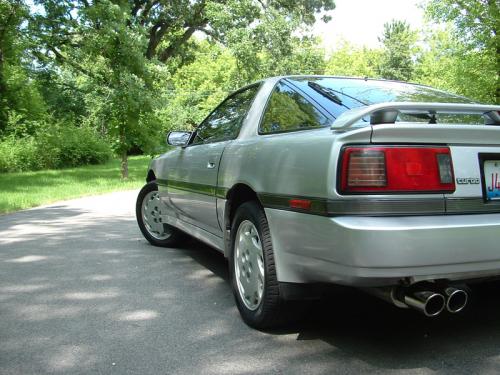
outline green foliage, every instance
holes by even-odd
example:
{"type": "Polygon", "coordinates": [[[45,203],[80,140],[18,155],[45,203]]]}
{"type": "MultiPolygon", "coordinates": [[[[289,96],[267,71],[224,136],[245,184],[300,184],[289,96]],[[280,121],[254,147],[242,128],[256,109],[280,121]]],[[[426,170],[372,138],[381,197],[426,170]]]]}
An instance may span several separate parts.
{"type": "Polygon", "coordinates": [[[9,172],[59,168],[90,164],[97,164],[106,162],[111,156],[111,150],[107,142],[98,136],[92,129],[62,126],[52,126],[47,129],[41,128],[36,135],[19,138],[11,136],[0,142],[0,172],[9,172]]]}
{"type": "Polygon", "coordinates": [[[29,43],[21,29],[23,23],[28,19],[28,9],[21,1],[9,0],[0,0],[0,137],[5,131],[11,115],[16,118],[10,122],[26,122],[25,126],[28,127],[28,123],[39,121],[43,119],[46,113],[46,108],[42,97],[39,92],[37,83],[30,80],[24,61],[29,43]]]}
{"type": "Polygon", "coordinates": [[[414,68],[413,57],[415,50],[415,46],[417,39],[417,35],[405,21],[394,20],[389,23],[384,24],[384,31],[379,40],[383,45],[383,54],[378,67],[378,72],[381,77],[388,79],[407,81],[412,80],[414,68]]]}
{"type": "Polygon", "coordinates": [[[500,104],[500,37],[499,33],[500,23],[500,6],[498,0],[429,0],[426,4],[426,14],[431,20],[449,22],[453,24],[455,33],[455,38],[462,41],[470,50],[477,52],[480,56],[479,60],[487,60],[487,71],[494,74],[488,77],[491,81],[495,82],[494,93],[497,104],[500,104]],[[490,70],[493,64],[494,70],[490,70]]]}
{"type": "Polygon", "coordinates": [[[10,137],[0,142],[0,172],[24,171],[41,169],[43,166],[39,159],[38,155],[39,149],[34,138],[33,137],[21,138],[16,138],[10,137]]]}
{"type": "Polygon", "coordinates": [[[236,60],[228,49],[215,45],[211,45],[205,41],[198,44],[194,62],[181,67],[172,78],[164,93],[164,105],[158,109],[158,114],[164,133],[173,129],[188,129],[193,130],[196,125],[203,120],[214,107],[221,102],[228,93],[238,88],[240,79],[236,60]]]}
{"type": "Polygon", "coordinates": [[[415,73],[416,81],[469,97],[485,103],[495,102],[496,79],[496,62],[494,56],[482,53],[476,49],[472,49],[456,38],[455,34],[447,29],[431,33],[426,39],[428,47],[420,56],[415,73]]]}
{"type": "Polygon", "coordinates": [[[343,42],[340,47],[334,51],[326,63],[325,73],[330,75],[345,76],[369,77],[374,78],[379,77],[378,68],[381,62],[382,54],[383,54],[381,50],[373,49],[369,49],[365,47],[357,47],[345,42],[343,42]]]}
{"type": "Polygon", "coordinates": [[[159,152],[167,130],[193,128],[231,91],[267,76],[291,74],[325,74],[411,80],[445,89],[486,102],[499,101],[499,80],[498,7],[496,0],[428,0],[425,6],[427,15],[433,20],[451,22],[449,29],[432,28],[427,34],[416,34],[405,22],[395,21],[385,25],[381,48],[368,49],[342,42],[326,56],[318,41],[309,34],[318,12],[334,9],[334,0],[103,0],[97,1],[75,0],[0,0],[0,170],[35,169],[99,162],[109,157],[110,148],[123,159],[123,175],[126,176],[127,153],[134,148],[153,154],[159,152]],[[425,42],[422,47],[416,43],[420,37],[425,42]]]}
{"type": "MultiPolygon", "coordinates": [[[[127,151],[135,145],[147,152],[152,151],[160,130],[158,115],[164,118],[173,118],[168,112],[160,109],[166,100],[172,100],[172,96],[156,84],[159,75],[166,80],[184,65],[193,61],[193,54],[198,47],[189,40],[196,31],[205,33],[211,42],[215,41],[229,47],[234,53],[239,70],[240,81],[247,81],[280,65],[281,58],[289,55],[297,38],[291,35],[302,25],[312,25],[315,20],[315,13],[334,8],[333,0],[188,0],[179,0],[167,2],[151,0],[140,1],[104,0],[98,2],[55,0],[37,1],[44,11],[33,15],[31,25],[35,41],[33,52],[42,65],[70,71],[70,76],[80,75],[76,87],[83,92],[82,97],[86,105],[85,123],[93,125],[112,140],[112,148],[123,159],[123,177],[127,176],[127,151]],[[258,68],[263,58],[270,65],[263,72],[258,68]],[[160,62],[166,64],[167,73],[160,66],[160,62]]],[[[199,119],[199,114],[193,114],[192,118],[199,119]]]]}
{"type": "Polygon", "coordinates": [[[477,47],[498,46],[499,39],[498,32],[500,25],[500,7],[497,0],[428,0],[425,10],[428,17],[433,20],[440,21],[452,22],[455,26],[461,39],[465,41],[469,44],[477,47]]]}
{"type": "Polygon", "coordinates": [[[278,89],[272,95],[269,101],[268,108],[262,122],[262,128],[263,132],[270,133],[278,131],[297,130],[295,129],[318,127],[321,123],[322,115],[317,112],[313,106],[296,93],[278,89]]]}

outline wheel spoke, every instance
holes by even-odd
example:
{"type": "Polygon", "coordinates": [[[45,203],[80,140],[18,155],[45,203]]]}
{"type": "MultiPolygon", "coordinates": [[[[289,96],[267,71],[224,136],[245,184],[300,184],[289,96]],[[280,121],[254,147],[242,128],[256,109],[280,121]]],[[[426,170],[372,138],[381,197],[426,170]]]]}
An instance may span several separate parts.
{"type": "Polygon", "coordinates": [[[157,191],[151,191],[144,197],[142,205],[142,215],[144,224],[150,235],[156,239],[161,240],[167,239],[171,234],[170,230],[166,230],[164,224],[163,226],[161,215],[164,213],[160,210],[162,206],[159,195],[157,191]]]}
{"type": "Polygon", "coordinates": [[[254,271],[250,276],[249,281],[249,293],[250,291],[252,295],[256,293],[258,289],[258,280],[257,275],[254,271]]]}
{"type": "Polygon", "coordinates": [[[257,239],[254,237],[250,237],[252,238],[249,238],[247,245],[250,252],[255,260],[257,260],[262,253],[262,250],[259,243],[257,242],[258,238],[257,239]]]}
{"type": "Polygon", "coordinates": [[[158,221],[156,221],[154,226],[155,230],[160,236],[164,234],[164,227],[162,223],[158,221]]]}

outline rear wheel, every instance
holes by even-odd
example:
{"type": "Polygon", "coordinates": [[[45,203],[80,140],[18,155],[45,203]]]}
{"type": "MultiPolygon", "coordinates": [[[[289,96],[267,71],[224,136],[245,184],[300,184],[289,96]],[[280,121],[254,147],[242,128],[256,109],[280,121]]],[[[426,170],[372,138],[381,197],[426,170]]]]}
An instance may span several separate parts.
{"type": "Polygon", "coordinates": [[[165,208],[160,200],[157,183],[154,181],[148,183],[140,190],[136,204],[136,216],[139,227],[143,235],[152,245],[166,247],[174,247],[179,245],[185,237],[184,234],[177,229],[163,222],[163,220],[161,216],[165,214],[165,208]]]}
{"type": "Polygon", "coordinates": [[[285,308],[285,303],[281,298],[276,273],[273,250],[269,228],[263,209],[255,202],[251,201],[243,204],[237,209],[231,230],[231,240],[232,250],[230,256],[231,283],[237,306],[244,321],[250,326],[261,329],[283,326],[296,316],[291,314],[292,310],[285,308]]]}

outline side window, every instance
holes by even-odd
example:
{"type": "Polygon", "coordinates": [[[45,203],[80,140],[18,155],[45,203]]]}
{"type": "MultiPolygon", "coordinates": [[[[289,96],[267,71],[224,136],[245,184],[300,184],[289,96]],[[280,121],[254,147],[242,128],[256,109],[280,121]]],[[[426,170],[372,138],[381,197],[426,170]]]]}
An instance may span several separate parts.
{"type": "Polygon", "coordinates": [[[235,139],[238,135],[244,119],[260,86],[255,85],[233,95],[228,98],[213,111],[199,126],[192,144],[196,144],[209,143],[235,139]]]}
{"type": "Polygon", "coordinates": [[[261,125],[260,132],[265,134],[270,133],[299,130],[322,127],[330,125],[330,120],[318,110],[318,109],[299,93],[283,83],[279,83],[272,94],[265,112],[261,125]]]}

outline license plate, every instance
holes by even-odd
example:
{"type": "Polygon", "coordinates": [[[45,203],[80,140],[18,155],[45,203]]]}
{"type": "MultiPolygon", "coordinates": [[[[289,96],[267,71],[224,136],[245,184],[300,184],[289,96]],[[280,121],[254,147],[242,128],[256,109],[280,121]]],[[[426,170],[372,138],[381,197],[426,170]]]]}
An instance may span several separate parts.
{"type": "Polygon", "coordinates": [[[484,163],[484,175],[485,181],[484,181],[486,189],[486,200],[500,200],[500,160],[486,160],[484,163]]]}

